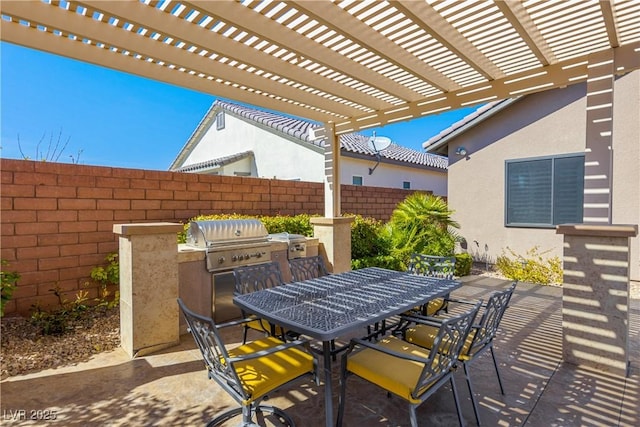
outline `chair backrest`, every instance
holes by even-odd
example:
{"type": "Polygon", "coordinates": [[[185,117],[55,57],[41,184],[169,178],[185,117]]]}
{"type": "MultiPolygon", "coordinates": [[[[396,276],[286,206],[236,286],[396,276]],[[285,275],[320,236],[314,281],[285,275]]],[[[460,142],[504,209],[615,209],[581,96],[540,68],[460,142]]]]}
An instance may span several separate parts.
{"type": "Polygon", "coordinates": [[[301,281],[315,278],[327,275],[328,273],[322,256],[318,255],[318,256],[299,258],[289,260],[289,265],[291,272],[293,281],[301,281]]]}
{"type": "Polygon", "coordinates": [[[283,281],[280,267],[278,262],[270,262],[268,263],[258,264],[249,266],[237,267],[233,270],[235,285],[235,295],[245,294],[281,285],[283,281]]]}
{"type": "Polygon", "coordinates": [[[188,329],[192,335],[202,355],[210,379],[214,380],[226,390],[237,398],[246,398],[246,394],[244,391],[239,378],[233,368],[232,364],[228,362],[229,356],[215,324],[212,318],[200,315],[190,310],[179,297],[178,304],[182,312],[187,323],[188,329]]]}
{"type": "Polygon", "coordinates": [[[480,320],[476,326],[476,330],[472,341],[467,350],[467,355],[471,356],[478,352],[492,341],[495,337],[500,323],[515,289],[517,282],[513,282],[510,287],[504,290],[493,292],[489,297],[480,320]]]}
{"type": "Polygon", "coordinates": [[[449,372],[456,363],[465,342],[471,330],[472,325],[481,305],[481,301],[478,301],[471,310],[458,315],[446,318],[442,322],[433,343],[429,356],[415,390],[419,392],[423,390],[449,372]]]}
{"type": "Polygon", "coordinates": [[[414,253],[410,257],[407,271],[413,274],[451,279],[454,275],[456,259],[455,257],[437,256],[414,253]]]}

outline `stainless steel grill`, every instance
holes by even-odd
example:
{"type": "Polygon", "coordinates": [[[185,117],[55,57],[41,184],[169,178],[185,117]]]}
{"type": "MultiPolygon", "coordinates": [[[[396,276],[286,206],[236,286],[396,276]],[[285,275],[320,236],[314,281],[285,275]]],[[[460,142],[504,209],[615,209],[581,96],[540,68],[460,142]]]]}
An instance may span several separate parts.
{"type": "Polygon", "coordinates": [[[305,257],[307,256],[306,241],[306,236],[297,234],[292,234],[286,232],[282,233],[277,233],[268,235],[270,241],[283,242],[288,245],[287,258],[290,259],[305,257]]]}
{"type": "Polygon", "coordinates": [[[230,219],[224,220],[192,221],[187,232],[186,244],[193,247],[206,249],[206,269],[211,272],[219,272],[231,270],[236,267],[271,261],[271,245],[266,227],[258,219],[230,219]]]}

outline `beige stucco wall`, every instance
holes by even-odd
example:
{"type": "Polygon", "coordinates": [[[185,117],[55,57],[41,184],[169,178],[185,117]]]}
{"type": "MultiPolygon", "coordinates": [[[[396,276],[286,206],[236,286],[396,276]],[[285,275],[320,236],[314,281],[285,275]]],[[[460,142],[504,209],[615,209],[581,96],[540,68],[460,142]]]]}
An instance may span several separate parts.
{"type": "MultiPolygon", "coordinates": [[[[586,84],[580,84],[530,95],[449,141],[449,173],[448,198],[450,206],[455,212],[454,217],[461,225],[461,235],[467,239],[467,251],[477,259],[492,262],[508,247],[521,254],[537,245],[541,251],[549,251],[548,256],[562,257],[562,236],[555,233],[555,229],[521,228],[504,227],[505,160],[584,152],[586,136],[586,84]],[[458,146],[464,146],[468,153],[465,158],[455,155],[458,146]]],[[[639,91],[640,71],[617,79],[614,91],[614,172],[613,223],[640,223],[639,160],[640,156],[639,91]]],[[[631,276],[633,280],[639,280],[638,239],[632,241],[631,264],[631,276]]]]}
{"type": "MultiPolygon", "coordinates": [[[[617,80],[614,95],[614,115],[613,146],[614,154],[612,223],[617,224],[640,224],[640,71],[636,71],[617,80]]],[[[640,237],[636,237],[632,242],[630,257],[631,280],[640,280],[640,237]]]]}

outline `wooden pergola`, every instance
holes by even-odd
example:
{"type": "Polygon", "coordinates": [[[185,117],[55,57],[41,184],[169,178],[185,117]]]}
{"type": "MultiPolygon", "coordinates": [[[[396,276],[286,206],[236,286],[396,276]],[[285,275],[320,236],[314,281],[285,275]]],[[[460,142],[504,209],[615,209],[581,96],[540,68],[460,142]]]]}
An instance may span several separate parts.
{"type": "MultiPolygon", "coordinates": [[[[587,82],[585,161],[585,216],[601,218],[611,224],[613,88],[617,76],[640,68],[640,0],[516,0],[277,1],[265,0],[219,1],[133,0],[129,1],[65,0],[21,1],[1,0],[0,9],[2,16],[1,40],[323,123],[313,135],[325,139],[325,218],[321,218],[329,230],[319,238],[325,242],[334,273],[350,269],[349,223],[340,217],[339,154],[338,135],[435,114],[449,110],[587,82]],[[332,227],[346,229],[340,236],[332,227]]],[[[621,335],[618,352],[623,369],[628,363],[628,314],[623,302],[604,314],[620,321],[594,337],[591,344],[577,348],[583,354],[586,347],[597,353],[603,336],[621,335]]],[[[628,238],[637,234],[637,228],[588,230],[578,227],[569,231],[581,239],[585,233],[597,247],[605,247],[611,236],[619,236],[612,253],[628,251],[628,238]]],[[[628,277],[604,280],[604,287],[591,272],[603,266],[590,264],[592,253],[586,254],[584,264],[573,266],[579,276],[596,279],[597,295],[624,295],[628,277]]],[[[121,284],[121,295],[148,295],[139,288],[150,275],[137,270],[138,283],[130,270],[121,284]]],[[[168,317],[166,303],[138,299],[135,313],[163,313],[165,319],[178,319],[177,306],[168,317]]],[[[583,331],[565,330],[565,359],[591,330],[583,331]]],[[[130,307],[126,318],[134,320],[120,327],[125,337],[143,336],[130,307]]],[[[177,330],[173,324],[161,329],[156,322],[153,327],[166,333],[153,345],[175,341],[177,330]]],[[[586,320],[600,301],[596,299],[574,309],[586,320]]],[[[177,267],[168,271],[164,286],[172,285],[177,298],[177,267]]],[[[166,233],[166,224],[154,225],[164,233],[166,250],[176,238],[174,229],[166,233]]],[[[325,407],[332,406],[331,389],[325,386],[325,407]]],[[[592,285],[576,281],[578,290],[592,285]]],[[[331,426],[334,418],[330,412],[325,425],[331,426]]],[[[606,258],[604,248],[595,258],[606,258]]],[[[325,366],[325,375],[331,375],[330,367],[325,366]]],[[[569,302],[580,298],[568,295],[569,302]]]]}
{"type": "Polygon", "coordinates": [[[640,67],[640,3],[636,0],[550,0],[502,1],[498,0],[296,1],[247,0],[239,1],[176,1],[172,0],[110,1],[0,1],[3,41],[32,48],[323,123],[316,136],[326,138],[326,217],[340,216],[338,176],[338,135],[473,105],[587,81],[599,65],[610,64],[604,73],[612,78],[640,67]]]}

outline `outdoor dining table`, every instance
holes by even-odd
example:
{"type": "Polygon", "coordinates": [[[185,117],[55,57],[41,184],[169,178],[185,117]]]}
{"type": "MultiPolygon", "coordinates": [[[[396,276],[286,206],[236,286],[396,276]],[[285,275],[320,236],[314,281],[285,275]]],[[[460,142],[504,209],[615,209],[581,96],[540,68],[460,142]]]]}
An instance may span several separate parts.
{"type": "Polygon", "coordinates": [[[459,281],[418,275],[375,267],[371,267],[278,286],[234,297],[234,303],[246,312],[254,314],[286,329],[321,341],[324,366],[326,427],[334,423],[332,392],[331,363],[333,353],[331,343],[335,339],[398,314],[436,298],[445,296],[462,285],[459,281]]]}

